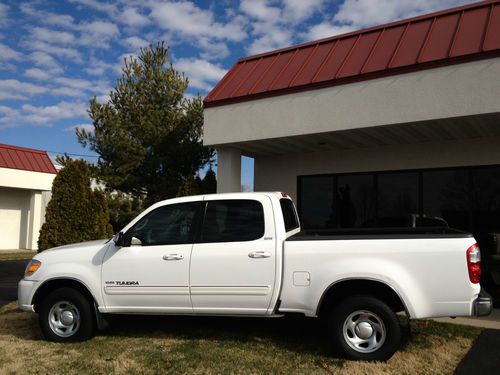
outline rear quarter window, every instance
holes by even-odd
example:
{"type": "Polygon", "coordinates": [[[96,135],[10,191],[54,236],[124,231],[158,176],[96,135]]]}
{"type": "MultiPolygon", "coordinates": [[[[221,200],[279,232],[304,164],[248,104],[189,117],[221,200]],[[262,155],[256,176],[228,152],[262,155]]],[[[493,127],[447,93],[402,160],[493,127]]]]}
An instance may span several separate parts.
{"type": "Polygon", "coordinates": [[[299,227],[299,224],[295,208],[292,201],[289,199],[280,199],[280,205],[284,220],[286,233],[287,232],[288,232],[299,227]]]}

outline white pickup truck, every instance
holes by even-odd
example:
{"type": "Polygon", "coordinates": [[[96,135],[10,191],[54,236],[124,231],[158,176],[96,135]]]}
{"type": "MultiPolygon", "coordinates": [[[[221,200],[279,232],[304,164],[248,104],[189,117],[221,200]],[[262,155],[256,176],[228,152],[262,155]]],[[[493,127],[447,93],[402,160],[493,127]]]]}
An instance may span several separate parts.
{"type": "Polygon", "coordinates": [[[17,290],[21,309],[38,313],[41,330],[48,340],[63,342],[84,340],[91,337],[95,329],[104,327],[104,314],[202,314],[276,317],[291,313],[324,318],[328,325],[329,335],[341,354],[353,359],[382,360],[389,358],[397,350],[400,339],[400,324],[395,313],[403,311],[412,319],[446,316],[488,315],[492,307],[491,299],[480,291],[480,251],[471,234],[440,228],[339,231],[321,235],[301,232],[297,214],[291,199],[284,193],[233,193],[178,198],[159,202],[144,211],[111,240],[63,246],[38,253],[30,262],[17,290]]]}

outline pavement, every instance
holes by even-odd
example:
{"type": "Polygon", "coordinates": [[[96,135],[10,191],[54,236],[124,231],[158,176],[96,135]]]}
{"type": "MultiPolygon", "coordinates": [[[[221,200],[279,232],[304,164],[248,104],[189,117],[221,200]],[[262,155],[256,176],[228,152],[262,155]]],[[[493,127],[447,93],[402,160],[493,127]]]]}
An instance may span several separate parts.
{"type": "Polygon", "coordinates": [[[475,374],[488,375],[498,375],[500,372],[500,330],[492,329],[485,329],[479,336],[469,351],[456,368],[454,375],[471,375],[475,374]]]}
{"type": "Polygon", "coordinates": [[[492,313],[488,316],[482,317],[467,317],[447,318],[434,318],[433,320],[440,322],[456,324],[473,326],[483,328],[500,330],[500,309],[493,309],[492,313]]]}
{"type": "Polygon", "coordinates": [[[29,260],[14,260],[10,261],[0,261],[0,307],[12,301],[17,300],[17,286],[18,282],[22,279],[24,272],[29,260]]]}

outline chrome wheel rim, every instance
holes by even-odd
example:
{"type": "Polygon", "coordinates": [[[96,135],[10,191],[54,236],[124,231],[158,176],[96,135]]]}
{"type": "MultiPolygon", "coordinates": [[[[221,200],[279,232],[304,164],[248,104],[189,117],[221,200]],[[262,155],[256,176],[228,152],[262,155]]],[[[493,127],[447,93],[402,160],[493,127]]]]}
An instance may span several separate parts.
{"type": "Polygon", "coordinates": [[[343,335],[346,342],[351,348],[360,353],[370,353],[374,352],[382,347],[386,339],[386,328],[381,318],[372,312],[367,310],[359,310],[350,314],[345,320],[343,326],[343,335]]]}
{"type": "Polygon", "coordinates": [[[76,333],[79,328],[80,324],[80,314],[78,310],[75,305],[67,301],[59,301],[52,306],[48,315],[48,322],[51,329],[55,334],[61,337],[69,337],[76,333]]]}

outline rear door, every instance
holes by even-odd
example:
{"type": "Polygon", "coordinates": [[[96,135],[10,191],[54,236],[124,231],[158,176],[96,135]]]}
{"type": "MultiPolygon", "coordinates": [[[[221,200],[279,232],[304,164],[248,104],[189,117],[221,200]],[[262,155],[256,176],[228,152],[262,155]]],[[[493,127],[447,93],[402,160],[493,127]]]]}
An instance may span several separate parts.
{"type": "Polygon", "coordinates": [[[276,241],[273,212],[270,198],[265,196],[248,199],[227,199],[221,200],[215,197],[208,197],[200,237],[193,247],[190,272],[191,297],[194,313],[241,314],[265,314],[269,307],[275,282],[276,266],[276,241]]]}

